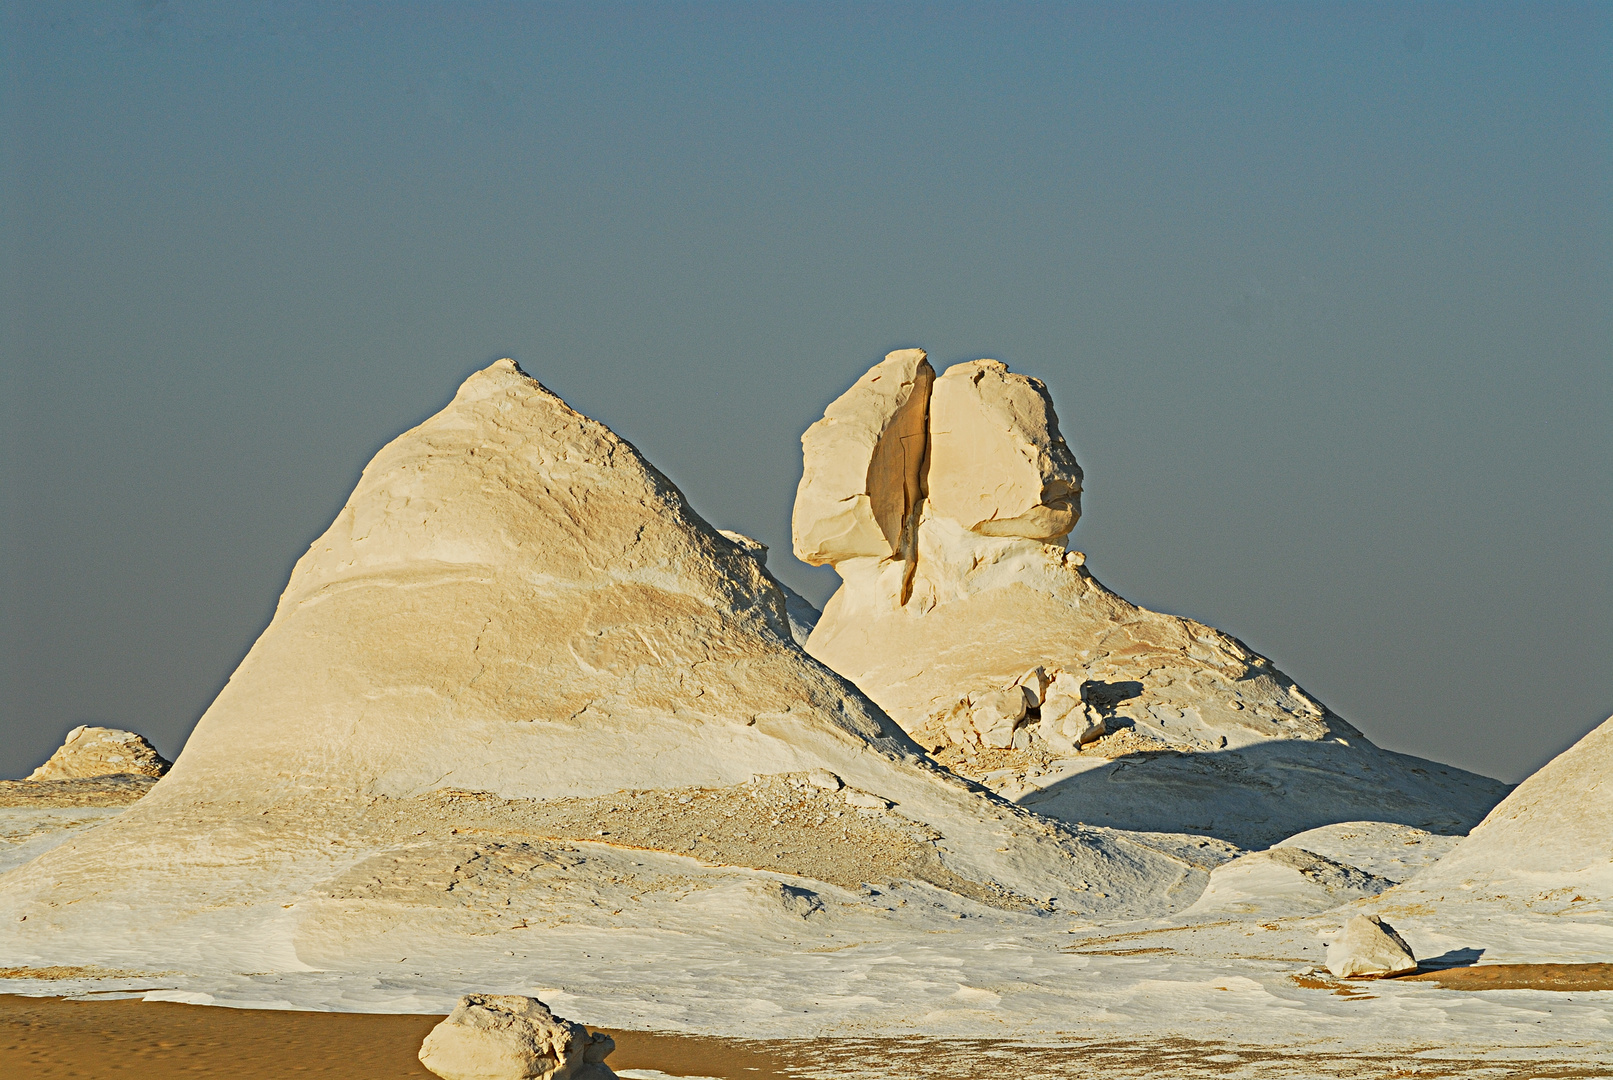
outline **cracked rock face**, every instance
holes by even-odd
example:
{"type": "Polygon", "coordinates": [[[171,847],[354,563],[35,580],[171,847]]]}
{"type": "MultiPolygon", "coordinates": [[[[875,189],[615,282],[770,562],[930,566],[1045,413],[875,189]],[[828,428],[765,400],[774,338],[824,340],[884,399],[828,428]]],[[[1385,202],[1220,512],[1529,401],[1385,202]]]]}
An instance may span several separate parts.
{"type": "Polygon", "coordinates": [[[797,555],[809,564],[820,565],[854,557],[903,558],[910,548],[911,517],[918,504],[926,436],[926,415],[934,373],[921,349],[893,351],[825,410],[825,415],[802,436],[804,467],[792,522],[793,540],[797,555]]]}
{"type": "MultiPolygon", "coordinates": [[[[853,682],[950,767],[1055,817],[1119,827],[1203,832],[1254,848],[1335,821],[1383,819],[1443,833],[1470,829],[1505,792],[1505,785],[1452,768],[1381,751],[1269,662],[1229,635],[1196,621],[1140,608],[1106,589],[1064,540],[1079,519],[1083,474],[1062,434],[1048,387],[991,359],[953,365],[931,381],[922,378],[922,352],[892,353],[832,405],[802,440],[807,460],[793,518],[797,555],[811,563],[831,562],[843,580],[808,638],[807,651],[853,682]],[[871,506],[896,504],[894,473],[871,468],[874,450],[896,430],[904,447],[922,447],[916,500],[907,499],[903,528],[879,527],[871,506]],[[1028,668],[1059,685],[1025,681],[1028,668]]],[[[916,474],[910,450],[903,477],[916,474]]]]}

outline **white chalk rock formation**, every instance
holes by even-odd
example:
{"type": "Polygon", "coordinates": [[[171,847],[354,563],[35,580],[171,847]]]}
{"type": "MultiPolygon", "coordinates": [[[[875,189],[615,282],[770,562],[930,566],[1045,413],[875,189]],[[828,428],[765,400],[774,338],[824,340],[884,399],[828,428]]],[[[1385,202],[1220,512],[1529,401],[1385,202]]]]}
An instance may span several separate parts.
{"type": "MultiPolygon", "coordinates": [[[[1447,855],[1384,898],[1403,905],[1427,902],[1501,901],[1551,915],[1602,909],[1613,899],[1613,719],[1608,719],[1524,781],[1447,855]]],[[[1603,923],[1613,926],[1604,913],[1603,923]]]]}
{"type": "Polygon", "coordinates": [[[925,497],[934,512],[982,535],[1053,541],[1066,537],[1079,519],[1082,472],[1059,432],[1050,396],[1041,381],[1009,373],[1005,364],[992,360],[980,360],[951,367],[934,384],[930,412],[930,446],[925,497]]]}
{"type": "Polygon", "coordinates": [[[1137,607],[1104,588],[1063,540],[1079,517],[1083,475],[1066,444],[1045,386],[988,359],[952,366],[930,383],[916,376],[923,355],[910,350],[887,358],[830,407],[803,438],[806,465],[795,508],[796,552],[808,562],[831,562],[843,580],[809,638],[807,651],[852,681],[947,764],[1057,818],[1129,828],[1203,832],[1258,849],[1302,830],[1345,820],[1384,819],[1448,834],[1467,830],[1505,793],[1505,785],[1455,769],[1380,750],[1244,644],[1202,623],[1137,607]],[[894,479],[857,487],[856,478],[872,477],[870,449],[899,429],[905,447],[928,447],[921,463],[903,457],[904,478],[916,474],[922,484],[901,528],[876,529],[864,504],[896,505],[894,479]],[[918,417],[928,418],[927,440],[913,429],[918,417]]]}
{"type": "Polygon", "coordinates": [[[1393,883],[1403,882],[1424,870],[1452,851],[1461,841],[1462,837],[1439,834],[1395,823],[1376,821],[1354,821],[1338,823],[1306,831],[1284,839],[1275,848],[1298,848],[1355,868],[1393,883]]]}
{"type": "Polygon", "coordinates": [[[1376,915],[1358,915],[1349,919],[1336,937],[1326,945],[1326,967],[1336,977],[1344,978],[1389,976],[1415,971],[1418,963],[1410,948],[1392,926],[1376,915]]]}
{"type": "Polygon", "coordinates": [[[208,964],[252,964],[240,971],[354,963],[353,957],[391,955],[393,935],[420,932],[439,953],[494,927],[650,911],[657,874],[687,884],[693,857],[719,859],[742,878],[783,871],[853,887],[884,874],[1012,910],[1150,914],[1190,904],[1223,854],[1177,838],[1135,837],[1064,826],[1010,805],[940,769],[873,702],[793,643],[785,599],[751,548],[719,535],[631,445],[571,408],[507,360],[469,377],[448,407],[380,450],[332,525],[297,563],[271,622],[195,729],[169,775],[129,811],[0,878],[0,953],[93,964],[144,941],[172,968],[181,947],[208,964]],[[817,806],[826,783],[854,789],[870,806],[841,801],[788,825],[759,795],[768,777],[809,776],[788,806],[817,806]],[[643,864],[645,849],[676,850],[674,863],[643,864]],[[633,859],[600,854],[620,834],[633,859]],[[589,888],[624,900],[592,903],[589,888]],[[476,836],[459,833],[477,813],[476,836]],[[593,845],[581,854],[563,836],[593,845]]]}
{"type": "Polygon", "coordinates": [[[417,1056],[425,1067],[445,1080],[614,1080],[615,1074],[604,1063],[615,1042],[605,1033],[589,1033],[582,1025],[556,1017],[542,1001],[521,995],[477,995],[462,996],[452,1013],[428,1033],[417,1056]]]}
{"type": "Polygon", "coordinates": [[[161,778],[171,766],[145,738],[134,732],[102,727],[78,726],[69,732],[63,743],[46,762],[34,770],[26,779],[32,781],[88,778],[122,774],[161,778]]]}

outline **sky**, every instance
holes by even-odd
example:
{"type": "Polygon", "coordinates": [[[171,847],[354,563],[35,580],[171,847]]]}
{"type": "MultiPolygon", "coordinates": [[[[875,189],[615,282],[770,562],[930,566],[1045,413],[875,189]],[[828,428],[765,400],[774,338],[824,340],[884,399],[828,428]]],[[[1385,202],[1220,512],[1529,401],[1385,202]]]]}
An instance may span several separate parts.
{"type": "Polygon", "coordinates": [[[464,376],[504,355],[637,445],[710,521],[768,542],[775,574],[820,604],[838,579],[791,558],[788,526],[805,427],[891,348],[924,346],[937,366],[989,356],[1046,381],[1086,478],[1085,516],[1070,538],[1100,581],[1137,603],[1203,620],[1243,639],[1380,744],[1516,782],[1613,712],[1613,64],[1613,6],[1591,4],[795,4],[18,3],[0,3],[0,776],[25,776],[78,723],[133,728],[171,757],[268,620],[293,563],[332,520],[375,450],[446,403],[464,376]]]}

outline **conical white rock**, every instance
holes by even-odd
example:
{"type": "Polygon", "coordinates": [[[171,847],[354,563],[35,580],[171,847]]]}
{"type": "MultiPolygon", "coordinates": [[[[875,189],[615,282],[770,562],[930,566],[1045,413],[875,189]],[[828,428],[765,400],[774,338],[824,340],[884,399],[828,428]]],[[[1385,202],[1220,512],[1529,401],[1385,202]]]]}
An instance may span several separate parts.
{"type": "MultiPolygon", "coordinates": [[[[1061,539],[1079,513],[1080,470],[1064,443],[1046,387],[990,360],[950,367],[933,385],[924,500],[918,509],[913,554],[899,565],[857,553],[829,556],[844,583],[827,604],[807,644],[808,652],[854,682],[909,732],[969,735],[958,708],[1014,684],[1030,666],[1059,672],[1086,697],[1088,709],[1074,716],[1071,688],[1056,690],[1057,723],[1043,725],[1041,715],[980,721],[994,732],[980,743],[1023,756],[944,761],[1048,815],[1127,828],[1204,832],[1255,849],[1306,829],[1348,820],[1389,820],[1445,833],[1466,831],[1504,794],[1506,785],[1456,769],[1380,750],[1243,643],[1202,623],[1137,607],[1103,587],[1061,539]],[[1099,721],[1106,736],[1078,755],[1076,746],[1097,736],[1099,721]]],[[[822,500],[804,479],[796,510],[796,535],[811,535],[822,500]]]]}
{"type": "Polygon", "coordinates": [[[1417,967],[1417,961],[1410,948],[1393,927],[1375,915],[1357,915],[1348,920],[1340,933],[1327,945],[1326,964],[1332,974],[1339,978],[1386,976],[1414,971],[1417,967]]]}
{"type": "MultiPolygon", "coordinates": [[[[1222,854],[1173,838],[1140,838],[1065,828],[1008,805],[940,770],[862,693],[793,644],[783,597],[753,552],[714,531],[628,442],[570,408],[507,360],[470,377],[445,409],[380,450],[332,526],[297,563],[272,621],[198,725],[169,775],[129,811],[0,878],[0,954],[104,964],[145,948],[156,970],[189,964],[250,971],[397,962],[394,941],[420,933],[439,951],[497,928],[616,917],[676,926],[700,905],[660,908],[650,898],[782,870],[851,888],[876,879],[918,880],[973,901],[1025,910],[1158,913],[1189,904],[1222,854]],[[729,867],[697,873],[695,854],[729,867]],[[827,795],[827,774],[848,790],[827,795]]],[[[759,892],[747,918],[799,918],[759,892]]]]}
{"type": "Polygon", "coordinates": [[[1451,852],[1384,898],[1411,905],[1431,896],[1450,904],[1473,900],[1499,900],[1535,906],[1546,912],[1599,907],[1613,899],[1613,721],[1611,717],[1521,783],[1451,852]]]}

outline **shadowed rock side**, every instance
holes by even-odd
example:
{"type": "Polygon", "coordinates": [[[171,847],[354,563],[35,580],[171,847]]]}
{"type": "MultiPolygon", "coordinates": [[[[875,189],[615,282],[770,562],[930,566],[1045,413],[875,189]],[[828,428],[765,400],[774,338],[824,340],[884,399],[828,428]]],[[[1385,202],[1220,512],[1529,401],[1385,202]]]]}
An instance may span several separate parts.
{"type": "MultiPolygon", "coordinates": [[[[1189,904],[1227,850],[1176,838],[1135,839],[1039,819],[935,767],[896,725],[851,684],[794,644],[783,597],[754,552],[718,534],[628,442],[570,408],[507,360],[469,378],[447,408],[378,452],[335,522],[298,562],[270,624],[196,728],[171,772],[132,809],[0,879],[0,951],[62,962],[103,962],[120,950],[153,948],[176,964],[249,963],[266,971],[387,952],[387,934],[429,926],[438,943],[494,925],[616,916],[657,928],[669,916],[637,897],[717,888],[724,874],[695,860],[725,853],[742,876],[784,867],[784,848],[760,839],[786,833],[793,873],[843,878],[846,843],[892,854],[879,871],[1004,908],[1146,914],[1189,904]],[[761,797],[752,777],[813,774],[842,794],[816,810],[761,797]],[[431,801],[447,789],[476,796],[474,823],[456,803],[431,801]],[[605,802],[628,790],[640,791],[637,816],[605,802]],[[676,841],[680,853],[643,866],[644,850],[676,841]],[[695,846],[713,834],[727,847],[695,846]]],[[[763,897],[756,918],[794,918],[763,897]]]]}
{"type": "MultiPolygon", "coordinates": [[[[868,475],[872,447],[897,421],[889,399],[870,392],[866,375],[802,438],[806,463],[793,526],[801,558],[832,563],[843,579],[808,640],[808,652],[859,686],[944,764],[1050,816],[1129,829],[1193,831],[1260,848],[1301,830],[1348,820],[1392,821],[1440,832],[1464,832],[1504,795],[1506,785],[1457,769],[1381,750],[1242,643],[1204,624],[1138,607],[1104,588],[1063,540],[1079,517],[1083,475],[1061,434],[1046,386],[986,359],[953,366],[933,381],[922,492],[902,528],[915,542],[901,550],[802,541],[822,534],[815,517],[823,507],[858,504],[843,484],[818,492],[815,478],[868,475]]],[[[869,373],[914,370],[923,353],[894,353],[869,373]]],[[[911,395],[900,403],[907,416],[920,413],[911,395]]]]}

